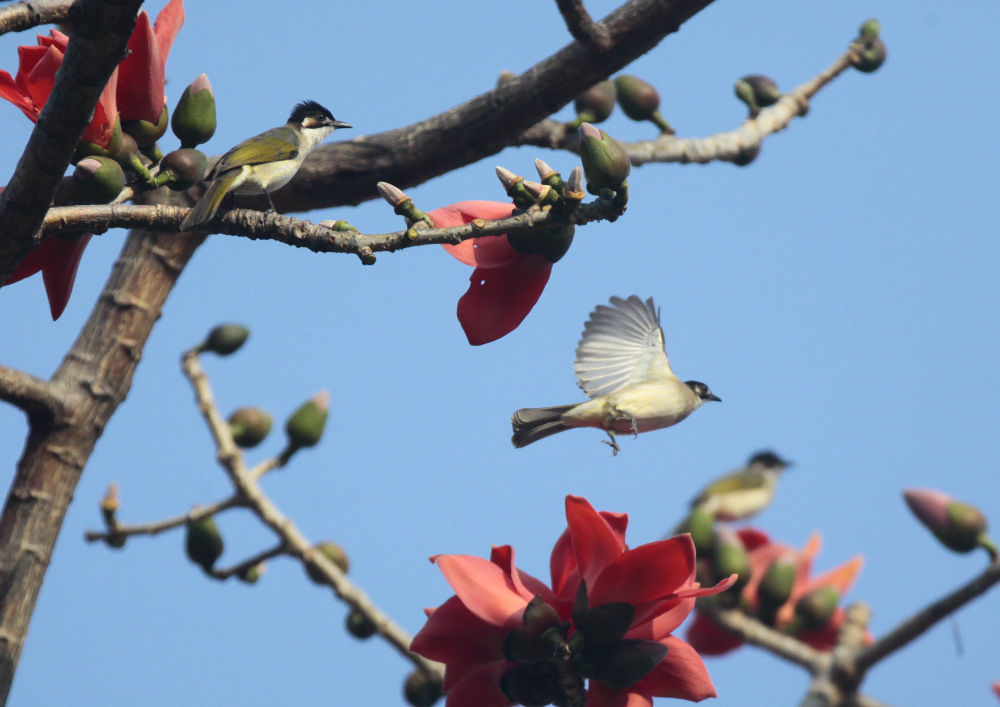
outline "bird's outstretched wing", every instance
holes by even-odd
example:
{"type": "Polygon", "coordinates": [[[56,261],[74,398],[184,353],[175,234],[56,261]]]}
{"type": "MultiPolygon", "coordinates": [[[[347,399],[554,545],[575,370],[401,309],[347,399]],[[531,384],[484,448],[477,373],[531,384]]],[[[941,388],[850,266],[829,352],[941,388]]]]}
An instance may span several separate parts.
{"type": "Polygon", "coordinates": [[[299,141],[295,132],[290,128],[283,126],[266,131],[255,137],[242,142],[223,155],[212,171],[217,174],[231,169],[253,164],[267,163],[290,159],[294,158],[298,153],[299,141]]]}
{"type": "Polygon", "coordinates": [[[644,302],[633,294],[627,300],[615,296],[610,299],[611,307],[599,304],[589,317],[576,350],[574,368],[579,385],[590,398],[611,393],[633,383],[674,377],[664,347],[664,338],[659,322],[659,316],[651,297],[644,302]]]}

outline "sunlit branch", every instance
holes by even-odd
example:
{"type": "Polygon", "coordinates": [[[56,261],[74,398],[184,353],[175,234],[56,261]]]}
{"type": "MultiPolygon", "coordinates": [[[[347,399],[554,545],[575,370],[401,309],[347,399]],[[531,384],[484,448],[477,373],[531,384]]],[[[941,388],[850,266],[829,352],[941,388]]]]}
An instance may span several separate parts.
{"type": "Polygon", "coordinates": [[[21,409],[30,415],[46,415],[52,417],[65,406],[62,400],[59,396],[57,387],[46,381],[19,370],[0,365],[0,399],[21,409]]]}
{"type": "Polygon", "coordinates": [[[243,500],[239,496],[235,495],[228,498],[206,506],[197,506],[186,514],[154,522],[142,524],[120,524],[116,523],[106,531],[98,531],[90,530],[85,532],[84,537],[87,542],[106,541],[110,539],[142,535],[154,536],[165,531],[182,526],[189,522],[195,522],[204,518],[214,516],[227,509],[243,505],[243,500]]]}
{"type": "Polygon", "coordinates": [[[23,31],[39,25],[65,22],[70,16],[70,9],[73,4],[72,0],[24,0],[0,8],[0,34],[11,32],[23,31]]]}

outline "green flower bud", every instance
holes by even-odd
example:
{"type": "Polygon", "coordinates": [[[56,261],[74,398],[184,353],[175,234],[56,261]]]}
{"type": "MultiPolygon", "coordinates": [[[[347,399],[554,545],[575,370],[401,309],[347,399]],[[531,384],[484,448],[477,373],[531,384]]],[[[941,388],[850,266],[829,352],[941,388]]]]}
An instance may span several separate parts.
{"type": "Polygon", "coordinates": [[[869,41],[857,44],[857,50],[852,56],[852,64],[858,70],[864,73],[870,73],[875,71],[883,64],[887,57],[887,49],[884,43],[880,38],[877,37],[869,41]]]}
{"type": "Polygon", "coordinates": [[[127,536],[120,533],[113,533],[106,538],[105,543],[107,546],[113,549],[121,549],[126,545],[127,536]]]}
{"type": "Polygon", "coordinates": [[[266,563],[260,562],[241,570],[237,575],[238,579],[247,584],[255,584],[262,576],[266,568],[266,563]]]}
{"type": "Polygon", "coordinates": [[[552,263],[558,262],[568,250],[574,238],[575,228],[573,224],[569,224],[561,228],[526,232],[508,236],[508,240],[512,247],[522,253],[541,253],[552,263]]]}
{"type": "Polygon", "coordinates": [[[192,186],[203,178],[207,170],[208,163],[207,158],[201,151],[193,149],[179,149],[169,153],[161,160],[159,174],[150,180],[151,186],[156,187],[165,185],[176,191],[182,191],[192,186]]]}
{"type": "Polygon", "coordinates": [[[580,153],[587,182],[587,189],[593,194],[602,189],[619,189],[629,174],[631,165],[629,157],[623,146],[604,132],[585,122],[580,129],[580,153]]]}
{"type": "Polygon", "coordinates": [[[124,172],[119,164],[109,157],[85,157],[77,163],[74,173],[74,177],[81,200],[87,203],[105,204],[114,200],[121,192],[125,185],[125,177],[124,172]]]}
{"type": "Polygon", "coordinates": [[[776,83],[767,76],[759,75],[747,75],[738,80],[734,86],[734,91],[738,98],[747,105],[752,116],[756,116],[760,108],[772,105],[778,101],[782,95],[776,83]]]}
{"type": "MultiPolygon", "coordinates": [[[[314,548],[321,553],[344,573],[347,574],[349,567],[349,560],[344,550],[338,545],[329,541],[325,541],[315,545],[314,548]]],[[[306,565],[306,571],[310,578],[317,584],[326,584],[325,576],[322,573],[310,566],[306,565]]]]}
{"type": "Polygon", "coordinates": [[[298,408],[287,421],[285,428],[290,447],[294,448],[311,447],[318,443],[321,438],[327,419],[329,407],[329,395],[328,391],[322,391],[298,408]]]}
{"type": "Polygon", "coordinates": [[[810,630],[819,630],[826,626],[837,607],[840,599],[840,595],[837,589],[831,586],[821,586],[813,590],[798,600],[795,610],[796,615],[802,622],[803,627],[810,630]]]}
{"type": "Polygon", "coordinates": [[[407,702],[414,707],[429,707],[442,697],[442,685],[438,679],[420,671],[413,671],[407,678],[404,684],[404,696],[407,702]]]}
{"type": "Polygon", "coordinates": [[[992,557],[996,557],[996,548],[986,534],[988,524],[984,515],[977,508],[954,499],[942,492],[930,489],[906,489],[903,496],[911,510],[942,544],[953,551],[961,553],[969,552],[977,547],[985,547],[992,557]]]}
{"type": "Polygon", "coordinates": [[[184,91],[175,109],[171,122],[171,129],[181,142],[182,148],[190,148],[206,142],[214,135],[217,125],[214,95],[207,75],[202,73],[184,91]]]}
{"type": "Polygon", "coordinates": [[[142,148],[153,146],[156,142],[166,131],[168,124],[168,111],[165,105],[156,124],[143,120],[131,120],[123,122],[123,131],[134,138],[137,145],[142,148]]]}
{"type": "Polygon", "coordinates": [[[691,510],[691,514],[675,529],[674,534],[690,533],[698,556],[710,556],[714,551],[716,540],[716,534],[713,514],[700,505],[691,510]]]}
{"type": "Polygon", "coordinates": [[[125,169],[130,170],[142,180],[147,182],[150,178],[150,174],[140,155],[139,149],[134,138],[129,134],[123,132],[116,152],[110,155],[114,159],[125,169]]]}
{"type": "Polygon", "coordinates": [[[368,616],[356,609],[353,609],[348,615],[346,621],[346,628],[351,635],[359,639],[365,639],[369,638],[375,634],[377,630],[375,625],[368,616]]]}
{"type": "Polygon", "coordinates": [[[246,407],[234,411],[229,418],[230,431],[237,446],[244,448],[253,448],[262,442],[270,432],[272,425],[272,417],[266,412],[258,408],[246,407]]]}
{"type": "Polygon", "coordinates": [[[794,555],[790,554],[776,559],[767,570],[758,588],[758,596],[762,620],[768,621],[789,598],[795,581],[797,566],[794,555]]]}
{"type": "Polygon", "coordinates": [[[739,575],[736,583],[725,592],[716,597],[726,605],[733,606],[738,604],[740,592],[749,580],[751,575],[751,570],[746,551],[738,535],[728,527],[719,527],[717,534],[717,541],[713,556],[713,582],[719,581],[733,574],[739,575]]]}
{"type": "Polygon", "coordinates": [[[246,327],[238,324],[223,324],[212,329],[207,338],[197,349],[200,352],[212,352],[224,356],[232,354],[241,348],[249,336],[250,332],[246,327]]]}
{"type": "Polygon", "coordinates": [[[200,566],[206,573],[210,573],[215,563],[223,553],[224,545],[221,535],[212,517],[207,516],[199,520],[187,522],[185,546],[187,555],[191,561],[200,566]]]}
{"type": "Polygon", "coordinates": [[[635,76],[627,75],[620,75],[615,79],[618,101],[626,115],[634,121],[653,121],[665,134],[674,134],[673,130],[658,110],[660,103],[660,97],[656,88],[647,82],[635,76]]]}
{"type": "Polygon", "coordinates": [[[859,38],[863,43],[867,43],[879,37],[880,33],[880,22],[874,18],[870,18],[863,23],[859,29],[859,38]]]}
{"type": "Polygon", "coordinates": [[[615,84],[608,79],[593,86],[575,99],[576,118],[567,125],[571,128],[578,128],[583,122],[594,123],[600,123],[607,119],[613,111],[616,99],[615,84]]]}

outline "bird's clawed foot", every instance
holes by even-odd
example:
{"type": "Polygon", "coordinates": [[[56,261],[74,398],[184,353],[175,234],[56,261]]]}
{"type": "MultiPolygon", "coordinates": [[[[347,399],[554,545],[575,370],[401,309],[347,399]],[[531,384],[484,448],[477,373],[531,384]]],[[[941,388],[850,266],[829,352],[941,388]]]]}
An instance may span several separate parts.
{"type": "Polygon", "coordinates": [[[606,430],[609,440],[601,440],[601,442],[610,446],[612,450],[612,455],[615,456],[620,452],[620,448],[616,440],[615,434],[611,430],[606,430]]]}

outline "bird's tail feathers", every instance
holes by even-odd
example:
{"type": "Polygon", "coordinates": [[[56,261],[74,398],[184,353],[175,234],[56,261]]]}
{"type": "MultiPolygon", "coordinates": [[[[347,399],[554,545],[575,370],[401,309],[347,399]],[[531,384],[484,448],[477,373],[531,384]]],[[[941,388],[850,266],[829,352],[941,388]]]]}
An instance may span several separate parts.
{"type": "Polygon", "coordinates": [[[558,406],[537,408],[526,408],[516,411],[511,420],[513,428],[512,442],[515,447],[521,448],[538,440],[571,428],[560,421],[561,415],[570,409],[575,405],[558,406]]]}
{"type": "Polygon", "coordinates": [[[189,230],[194,229],[212,219],[221,204],[224,197],[233,187],[234,183],[242,172],[237,169],[219,176],[209,184],[207,189],[198,202],[187,214],[181,224],[181,230],[189,230]]]}

